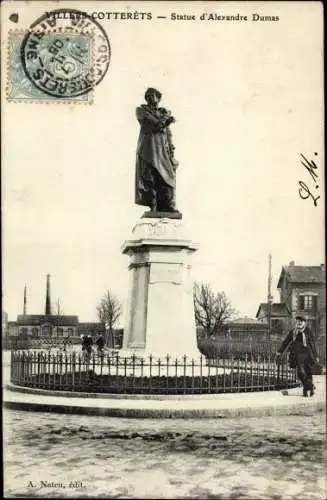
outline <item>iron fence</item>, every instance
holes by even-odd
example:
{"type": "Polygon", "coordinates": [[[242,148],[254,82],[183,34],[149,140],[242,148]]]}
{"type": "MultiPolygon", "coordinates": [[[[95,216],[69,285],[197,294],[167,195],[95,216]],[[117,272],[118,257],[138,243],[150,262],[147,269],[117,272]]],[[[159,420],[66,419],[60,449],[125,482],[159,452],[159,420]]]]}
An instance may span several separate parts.
{"type": "MultiPolygon", "coordinates": [[[[199,349],[203,355],[211,359],[230,357],[232,354],[235,359],[245,359],[245,355],[254,359],[259,359],[263,357],[273,356],[274,357],[279,349],[283,339],[279,341],[253,341],[234,339],[223,340],[213,339],[198,339],[198,345],[199,349]]],[[[320,363],[325,366],[326,364],[326,352],[325,339],[323,338],[316,341],[316,346],[320,363]]]]}
{"type": "Polygon", "coordinates": [[[150,356],[146,358],[138,358],[134,356],[128,358],[106,355],[82,355],[75,352],[71,353],[23,352],[11,351],[11,382],[17,385],[52,390],[100,393],[145,394],[207,394],[274,390],[289,387],[295,387],[297,383],[294,370],[289,369],[286,357],[277,365],[273,356],[264,356],[256,360],[248,354],[244,360],[234,358],[233,356],[208,360],[202,356],[197,359],[184,358],[176,359],[168,356],[160,359],[150,356]]]}

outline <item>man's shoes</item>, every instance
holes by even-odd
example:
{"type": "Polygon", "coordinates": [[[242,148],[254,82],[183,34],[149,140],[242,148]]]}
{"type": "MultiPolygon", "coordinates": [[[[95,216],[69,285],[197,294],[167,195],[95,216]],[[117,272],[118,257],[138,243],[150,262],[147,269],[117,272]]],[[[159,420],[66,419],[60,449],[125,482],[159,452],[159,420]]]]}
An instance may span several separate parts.
{"type": "Polygon", "coordinates": [[[308,397],[308,393],[307,390],[303,389],[303,397],[308,397]]]}
{"type": "Polygon", "coordinates": [[[311,398],[314,394],[315,392],[314,388],[315,389],[314,385],[310,390],[310,396],[311,398]]]}

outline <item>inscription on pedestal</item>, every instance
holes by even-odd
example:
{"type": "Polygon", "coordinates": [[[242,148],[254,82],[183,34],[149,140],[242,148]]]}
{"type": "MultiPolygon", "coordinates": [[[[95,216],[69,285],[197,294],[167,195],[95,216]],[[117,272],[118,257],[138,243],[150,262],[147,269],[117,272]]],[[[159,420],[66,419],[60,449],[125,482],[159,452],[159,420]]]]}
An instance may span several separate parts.
{"type": "Polygon", "coordinates": [[[169,264],[171,265],[164,264],[160,264],[156,263],[151,265],[150,280],[150,284],[161,283],[165,283],[182,284],[182,265],[178,264],[169,264]]]}
{"type": "Polygon", "coordinates": [[[133,233],[135,237],[142,236],[143,238],[152,236],[161,237],[163,236],[167,238],[174,238],[180,233],[181,227],[179,222],[172,221],[171,219],[161,219],[158,221],[154,222],[140,223],[134,227],[133,233]]]}

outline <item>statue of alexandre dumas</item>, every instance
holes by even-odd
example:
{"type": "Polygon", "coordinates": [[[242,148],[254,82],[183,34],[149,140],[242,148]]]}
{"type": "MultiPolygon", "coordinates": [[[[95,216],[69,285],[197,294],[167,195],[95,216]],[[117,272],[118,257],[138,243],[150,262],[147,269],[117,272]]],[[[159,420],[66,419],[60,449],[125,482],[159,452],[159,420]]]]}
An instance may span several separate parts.
{"type": "Polygon", "coordinates": [[[146,212],[152,216],[162,217],[159,213],[166,212],[165,217],[181,218],[180,212],[176,209],[175,202],[176,180],[176,170],[178,163],[174,156],[174,149],[170,125],[175,122],[175,119],[167,109],[158,106],[162,95],[159,91],[153,88],[148,88],[145,94],[145,98],[146,104],[139,105],[136,109],[136,115],[141,127],[137,147],[136,164],[135,187],[135,203],[141,205],[150,207],[151,212],[146,212]]]}

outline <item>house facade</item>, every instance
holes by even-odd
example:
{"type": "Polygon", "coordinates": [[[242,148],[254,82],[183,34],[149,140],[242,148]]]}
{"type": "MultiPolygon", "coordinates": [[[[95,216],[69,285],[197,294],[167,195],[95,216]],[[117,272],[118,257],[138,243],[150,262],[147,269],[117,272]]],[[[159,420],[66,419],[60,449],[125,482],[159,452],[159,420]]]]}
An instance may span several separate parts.
{"type": "MultiPolygon", "coordinates": [[[[272,333],[275,327],[281,332],[284,333],[292,327],[296,316],[300,314],[306,317],[308,324],[316,338],[325,337],[326,333],[326,306],[325,283],[325,267],[322,263],[320,266],[300,266],[291,261],[288,266],[283,266],[278,281],[277,287],[280,297],[280,302],[271,304],[271,327],[272,333]]],[[[258,309],[257,316],[258,320],[264,323],[268,323],[268,303],[261,303],[258,309]]]]}
{"type": "Polygon", "coordinates": [[[307,318],[308,324],[317,338],[326,334],[326,305],[325,282],[325,268],[324,264],[317,266],[297,266],[293,260],[288,266],[283,266],[277,285],[280,295],[280,302],[284,303],[290,312],[290,325],[294,321],[296,314],[302,314],[307,318]]]}

